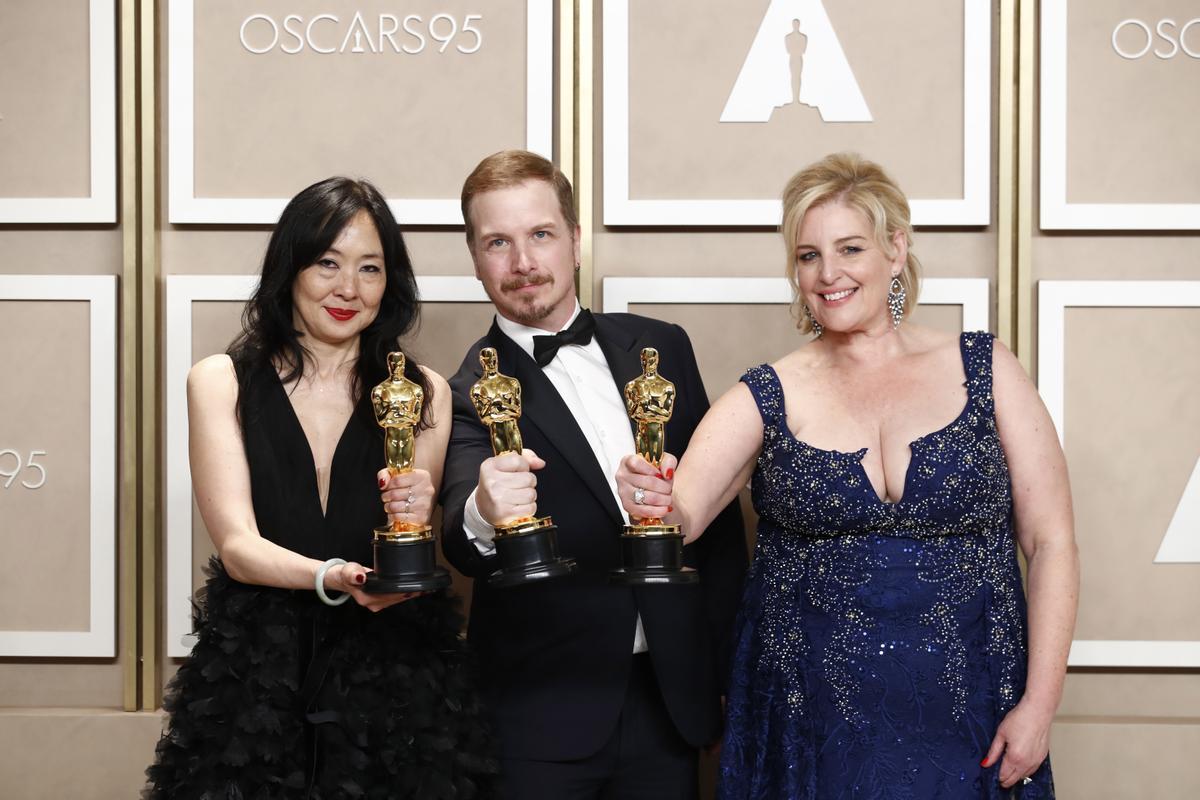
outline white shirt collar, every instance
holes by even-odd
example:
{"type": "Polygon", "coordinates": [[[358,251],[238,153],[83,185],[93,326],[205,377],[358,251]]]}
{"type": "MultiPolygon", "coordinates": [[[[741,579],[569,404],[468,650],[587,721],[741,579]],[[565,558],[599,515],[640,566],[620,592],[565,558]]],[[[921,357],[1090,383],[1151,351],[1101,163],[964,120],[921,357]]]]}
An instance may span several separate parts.
{"type": "MultiPolygon", "coordinates": [[[[495,320],[501,331],[512,340],[532,358],[534,350],[533,336],[551,335],[551,331],[532,327],[510,320],[497,313],[495,320]]],[[[572,324],[581,311],[581,306],[576,298],[574,312],[559,330],[564,330],[572,324]]]]}

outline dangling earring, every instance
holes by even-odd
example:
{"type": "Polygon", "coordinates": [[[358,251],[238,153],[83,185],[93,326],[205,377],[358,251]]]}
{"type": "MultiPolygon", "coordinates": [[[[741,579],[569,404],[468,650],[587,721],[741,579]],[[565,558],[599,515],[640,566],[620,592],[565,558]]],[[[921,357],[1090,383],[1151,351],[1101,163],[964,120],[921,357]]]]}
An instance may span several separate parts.
{"type": "Polygon", "coordinates": [[[816,320],[808,306],[804,303],[803,310],[810,325],[813,333],[816,338],[820,338],[823,334],[823,326],[816,320]]]}
{"type": "Polygon", "coordinates": [[[887,304],[893,323],[893,329],[898,327],[904,315],[904,308],[906,297],[906,292],[898,277],[893,278],[887,297],[887,304]]]}

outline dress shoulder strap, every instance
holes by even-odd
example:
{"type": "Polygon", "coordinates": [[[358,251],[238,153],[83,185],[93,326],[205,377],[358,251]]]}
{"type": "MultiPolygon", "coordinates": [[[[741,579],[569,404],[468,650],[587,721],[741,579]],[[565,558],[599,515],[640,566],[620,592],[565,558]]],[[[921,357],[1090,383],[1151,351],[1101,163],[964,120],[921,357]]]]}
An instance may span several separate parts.
{"type": "Polygon", "coordinates": [[[775,370],[768,363],[747,369],[740,379],[749,388],[765,424],[764,427],[768,429],[778,425],[785,417],[784,397],[781,383],[775,370]]]}
{"type": "Polygon", "coordinates": [[[959,342],[967,383],[968,396],[978,405],[989,412],[994,409],[992,360],[994,336],[987,331],[962,332],[959,342]]]}

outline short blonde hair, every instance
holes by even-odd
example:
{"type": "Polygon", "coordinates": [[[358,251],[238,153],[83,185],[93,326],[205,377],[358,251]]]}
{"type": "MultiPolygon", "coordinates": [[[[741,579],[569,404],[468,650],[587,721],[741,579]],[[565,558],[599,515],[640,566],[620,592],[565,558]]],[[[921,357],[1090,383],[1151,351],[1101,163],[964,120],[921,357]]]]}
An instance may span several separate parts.
{"type": "Polygon", "coordinates": [[[470,213],[470,205],[474,198],[481,193],[518,186],[528,181],[536,180],[546,182],[554,189],[562,214],[570,235],[574,236],[578,223],[571,184],[562,172],[549,160],[541,156],[525,150],[508,150],[495,153],[482,160],[465,180],[460,197],[462,214],[465,222],[465,233],[469,248],[474,251],[474,229],[470,213]]]}
{"type": "Polygon", "coordinates": [[[842,152],[829,155],[803,169],[790,179],[782,194],[783,212],[781,230],[787,252],[787,276],[794,294],[792,311],[797,320],[797,328],[803,333],[812,333],[812,322],[803,311],[797,280],[796,241],[803,218],[810,209],[826,203],[841,202],[862,212],[873,227],[875,242],[890,256],[895,254],[891,237],[898,231],[903,232],[908,248],[906,263],[898,277],[906,294],[904,312],[907,316],[916,305],[922,266],[912,247],[911,213],[907,199],[894,180],[878,165],[855,153],[842,152]]]}

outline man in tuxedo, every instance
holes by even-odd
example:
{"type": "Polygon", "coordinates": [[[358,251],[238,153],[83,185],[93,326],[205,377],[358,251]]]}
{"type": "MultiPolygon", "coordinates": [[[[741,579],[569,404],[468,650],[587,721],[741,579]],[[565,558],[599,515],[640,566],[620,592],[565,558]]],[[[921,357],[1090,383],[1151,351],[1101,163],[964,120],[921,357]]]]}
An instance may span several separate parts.
{"type": "Polygon", "coordinates": [[[620,459],[634,451],[633,429],[621,397],[625,383],[641,374],[641,348],[657,347],[663,372],[676,384],[679,396],[665,435],[672,452],[682,453],[708,405],[691,344],[680,327],[631,314],[592,314],[577,303],[574,282],[581,251],[570,183],[548,160],[524,151],[505,151],[486,158],[467,179],[461,195],[467,242],[478,277],[498,312],[490,331],[471,347],[453,380],[454,421],[440,498],[444,508],[443,549],[449,562],[475,580],[468,636],[477,650],[500,745],[503,796],[515,800],[696,798],[698,749],[718,740],[731,631],[747,561],[741,513],[734,502],[719,515],[702,538],[685,548],[685,562],[701,573],[698,585],[629,587],[609,584],[608,573],[620,564],[619,534],[626,520],[617,498],[614,476],[620,459]],[[578,562],[576,574],[511,588],[491,588],[486,579],[497,569],[492,526],[535,514],[554,518],[561,554],[578,562]],[[489,346],[497,350],[500,373],[517,378],[522,388],[524,452],[493,456],[489,436],[468,395],[481,373],[479,350],[489,346]]]}

